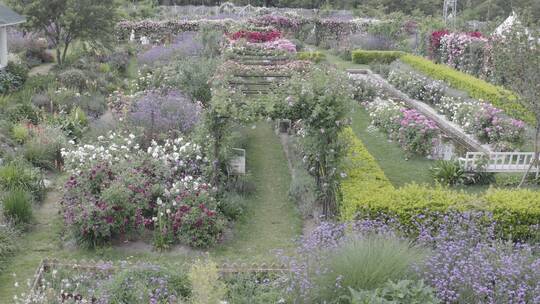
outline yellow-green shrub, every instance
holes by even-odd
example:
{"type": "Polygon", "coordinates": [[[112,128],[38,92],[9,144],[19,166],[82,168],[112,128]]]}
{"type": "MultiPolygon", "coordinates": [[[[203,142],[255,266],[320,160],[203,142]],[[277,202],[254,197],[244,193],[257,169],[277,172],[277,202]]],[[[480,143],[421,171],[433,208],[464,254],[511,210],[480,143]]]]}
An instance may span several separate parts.
{"type": "Polygon", "coordinates": [[[507,190],[491,189],[483,196],[470,195],[462,191],[455,191],[441,186],[433,187],[426,185],[411,184],[395,190],[376,161],[363,144],[350,129],[346,129],[343,135],[350,141],[350,148],[347,166],[347,176],[342,183],[342,199],[340,207],[341,220],[348,221],[359,217],[376,218],[383,216],[391,217],[396,219],[407,228],[414,229],[413,218],[420,214],[430,217],[439,217],[450,212],[477,211],[487,211],[493,214],[493,218],[497,223],[497,229],[505,236],[517,240],[540,239],[540,233],[537,228],[540,223],[540,192],[529,190],[507,190]]]}
{"type": "Polygon", "coordinates": [[[485,204],[488,210],[493,213],[494,219],[503,227],[505,235],[510,235],[514,238],[521,239],[534,239],[540,236],[539,226],[536,231],[529,228],[533,225],[540,225],[540,192],[526,189],[515,189],[511,190],[501,189],[490,189],[484,197],[485,204]]]}
{"type": "Polygon", "coordinates": [[[353,219],[361,207],[366,206],[370,206],[379,200],[372,201],[374,194],[394,192],[394,187],[385,175],[383,171],[379,166],[376,161],[363,144],[355,135],[350,128],[344,130],[342,136],[348,140],[350,144],[348,156],[347,168],[346,172],[347,178],[343,180],[341,185],[342,193],[342,201],[340,211],[342,219],[347,220],[353,219]]]}
{"type": "Polygon", "coordinates": [[[398,51],[382,51],[360,50],[356,50],[352,52],[352,62],[359,64],[369,64],[374,62],[384,64],[388,64],[402,57],[405,53],[398,51]]]}
{"type": "Polygon", "coordinates": [[[325,54],[319,51],[308,51],[304,52],[298,52],[297,55],[297,59],[302,60],[306,60],[318,63],[324,60],[325,60],[326,56],[325,54]]]}
{"type": "Polygon", "coordinates": [[[414,68],[432,77],[446,82],[456,89],[465,91],[473,98],[483,100],[504,111],[508,115],[534,125],[535,121],[534,115],[523,106],[522,104],[518,103],[516,95],[512,92],[500,87],[493,85],[475,77],[456,70],[448,66],[434,63],[425,58],[408,54],[401,57],[401,61],[408,64],[414,68]]]}

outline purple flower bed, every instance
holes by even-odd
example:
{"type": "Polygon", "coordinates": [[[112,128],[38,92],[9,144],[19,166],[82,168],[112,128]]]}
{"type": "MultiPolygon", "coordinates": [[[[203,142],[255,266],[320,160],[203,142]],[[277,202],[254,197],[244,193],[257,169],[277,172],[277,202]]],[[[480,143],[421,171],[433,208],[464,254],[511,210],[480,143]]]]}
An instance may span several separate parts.
{"type": "Polygon", "coordinates": [[[144,127],[152,132],[157,131],[162,132],[176,130],[185,133],[191,131],[195,125],[199,122],[201,111],[201,106],[193,102],[183,93],[177,90],[169,90],[164,92],[158,91],[149,91],[134,101],[131,111],[129,114],[129,120],[136,125],[144,127]]]}
{"type": "MultiPolygon", "coordinates": [[[[495,227],[496,223],[489,213],[472,212],[450,214],[439,220],[431,220],[421,215],[411,219],[420,234],[407,235],[403,232],[411,230],[399,225],[396,219],[385,217],[357,221],[352,223],[323,223],[309,235],[301,240],[297,258],[282,258],[293,265],[293,271],[288,292],[305,297],[313,293],[315,286],[314,268],[320,268],[327,252],[339,247],[352,238],[360,238],[375,234],[406,239],[427,250],[427,257],[420,263],[413,265],[412,269],[414,278],[421,279],[436,289],[437,297],[444,303],[540,303],[540,245],[536,243],[515,243],[503,241],[497,238],[495,227]]],[[[318,269],[321,274],[325,269],[318,269]]]]}
{"type": "Polygon", "coordinates": [[[152,64],[162,63],[172,59],[175,56],[180,55],[193,56],[198,54],[203,50],[203,45],[196,40],[196,32],[185,32],[176,36],[173,42],[169,45],[165,44],[163,45],[153,46],[138,55],[138,60],[139,64],[154,65],[152,64]]]}

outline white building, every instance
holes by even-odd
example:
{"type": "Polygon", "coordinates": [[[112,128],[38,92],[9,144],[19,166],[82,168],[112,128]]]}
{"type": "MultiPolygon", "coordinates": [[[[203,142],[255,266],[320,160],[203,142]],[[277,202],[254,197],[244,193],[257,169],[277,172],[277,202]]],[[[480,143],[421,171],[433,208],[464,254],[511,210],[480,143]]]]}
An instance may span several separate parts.
{"type": "Polygon", "coordinates": [[[9,8],[1,4],[0,5],[0,68],[7,66],[8,60],[8,52],[7,29],[8,27],[17,25],[25,22],[26,20],[24,17],[18,14],[9,8]]]}

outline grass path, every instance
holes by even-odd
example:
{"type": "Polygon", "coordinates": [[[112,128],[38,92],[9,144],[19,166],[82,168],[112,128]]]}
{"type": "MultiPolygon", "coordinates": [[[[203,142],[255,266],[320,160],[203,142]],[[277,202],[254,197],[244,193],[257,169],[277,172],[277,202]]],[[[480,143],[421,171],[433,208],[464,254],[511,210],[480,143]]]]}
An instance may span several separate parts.
{"type": "Polygon", "coordinates": [[[256,191],[249,200],[247,213],[234,229],[233,240],[219,248],[216,254],[227,257],[252,257],[271,255],[272,249],[289,249],[294,247],[293,239],[301,234],[302,226],[302,221],[294,205],[289,199],[288,194],[290,182],[290,175],[285,155],[278,138],[267,123],[258,123],[255,129],[248,130],[247,167],[250,175],[250,179],[255,185],[256,191]]]}
{"type": "Polygon", "coordinates": [[[406,155],[400,146],[395,142],[389,142],[386,135],[379,131],[368,128],[370,124],[370,120],[369,115],[363,107],[355,105],[352,115],[353,119],[353,123],[352,127],[355,134],[366,146],[371,155],[373,155],[387,176],[394,185],[399,187],[411,182],[422,183],[434,183],[430,174],[429,169],[434,162],[422,157],[416,157],[406,160],[406,155]]]}

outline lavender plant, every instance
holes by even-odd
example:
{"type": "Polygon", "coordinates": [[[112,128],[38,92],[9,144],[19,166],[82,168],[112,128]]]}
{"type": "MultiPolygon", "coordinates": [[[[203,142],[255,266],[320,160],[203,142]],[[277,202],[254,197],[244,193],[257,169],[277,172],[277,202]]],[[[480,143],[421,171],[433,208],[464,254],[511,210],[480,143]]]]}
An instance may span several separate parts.
{"type": "Polygon", "coordinates": [[[147,92],[135,100],[128,118],[131,123],[135,125],[144,127],[149,138],[154,138],[157,132],[177,131],[184,133],[189,133],[198,122],[200,118],[201,108],[198,104],[193,103],[185,94],[177,90],[155,91],[156,90],[147,92]]]}
{"type": "MultiPolygon", "coordinates": [[[[321,301],[323,294],[320,289],[327,290],[331,289],[336,292],[354,277],[354,269],[360,265],[350,258],[343,260],[345,266],[324,286],[320,285],[321,279],[339,268],[327,267],[336,262],[331,252],[341,252],[347,248],[349,240],[368,239],[374,235],[391,240],[407,240],[428,251],[427,257],[418,262],[409,265],[416,276],[435,289],[436,296],[444,303],[538,303],[540,299],[540,258],[538,254],[540,247],[539,243],[513,243],[499,239],[495,228],[497,224],[489,212],[456,212],[437,219],[420,214],[410,219],[417,228],[412,230],[403,226],[392,216],[384,216],[343,224],[323,223],[310,234],[302,239],[296,257],[281,257],[292,266],[291,280],[287,292],[300,303],[308,303],[321,301]]],[[[369,290],[375,286],[355,286],[351,288],[369,290]]],[[[391,268],[393,264],[379,266],[382,269],[391,268]]],[[[354,251],[349,257],[354,257],[358,253],[354,251]]],[[[366,276],[376,276],[372,273],[366,276]]]]}

